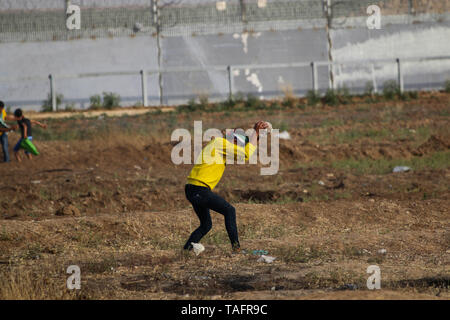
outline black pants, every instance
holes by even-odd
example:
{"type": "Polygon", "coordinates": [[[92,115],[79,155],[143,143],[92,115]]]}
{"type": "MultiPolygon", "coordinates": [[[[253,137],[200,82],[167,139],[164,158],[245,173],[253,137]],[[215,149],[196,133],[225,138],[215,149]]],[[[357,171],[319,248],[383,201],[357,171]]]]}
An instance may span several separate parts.
{"type": "Polygon", "coordinates": [[[192,249],[191,243],[197,243],[212,229],[212,223],[210,213],[210,209],[224,215],[225,219],[225,224],[229,239],[233,248],[239,248],[238,233],[236,223],[236,215],[235,208],[221,197],[214,193],[208,188],[187,184],[185,187],[185,191],[186,197],[192,205],[200,221],[200,225],[191,235],[184,247],[184,249],[192,249]]]}

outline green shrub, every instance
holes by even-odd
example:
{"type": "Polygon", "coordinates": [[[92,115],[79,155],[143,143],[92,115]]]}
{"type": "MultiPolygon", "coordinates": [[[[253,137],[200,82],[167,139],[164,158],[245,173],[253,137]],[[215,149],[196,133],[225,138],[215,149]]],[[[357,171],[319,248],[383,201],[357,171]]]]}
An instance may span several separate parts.
{"type": "Polygon", "coordinates": [[[334,89],[328,89],[324,97],[324,103],[331,106],[336,106],[339,102],[339,101],[338,97],[334,89]]]}
{"type": "Polygon", "coordinates": [[[444,90],[446,93],[450,93],[450,78],[448,81],[447,79],[444,85],[444,90]]]}
{"type": "Polygon", "coordinates": [[[228,99],[222,102],[219,102],[216,106],[216,111],[226,111],[230,110],[234,107],[235,103],[233,99],[228,99]]]}
{"type": "Polygon", "coordinates": [[[292,97],[288,96],[287,96],[283,98],[282,102],[282,106],[288,108],[292,108],[296,106],[296,99],[292,97]]]}
{"type": "Polygon", "coordinates": [[[374,86],[372,81],[367,81],[365,85],[364,94],[366,96],[372,96],[374,93],[374,86]]]}
{"type": "Polygon", "coordinates": [[[418,97],[418,92],[416,91],[411,91],[408,93],[410,98],[413,99],[417,99],[418,97]]]}
{"type": "Polygon", "coordinates": [[[346,104],[350,103],[352,99],[351,98],[350,92],[348,88],[344,85],[338,89],[338,98],[340,103],[342,104],[346,104]]]}
{"type": "Polygon", "coordinates": [[[202,110],[206,110],[208,108],[209,104],[209,98],[207,94],[202,94],[198,96],[199,103],[197,107],[202,110]]]}
{"type": "Polygon", "coordinates": [[[102,106],[102,100],[100,95],[94,95],[90,97],[90,105],[89,109],[94,110],[100,109],[102,106]]]}
{"type": "Polygon", "coordinates": [[[65,107],[65,111],[70,112],[76,111],[75,110],[75,104],[73,103],[69,103],[71,104],[66,104],[65,107]]]}
{"type": "Polygon", "coordinates": [[[394,99],[396,96],[400,96],[400,89],[398,83],[394,80],[389,80],[383,83],[383,97],[384,95],[385,99],[390,100],[394,99]]]}
{"type": "Polygon", "coordinates": [[[282,108],[279,102],[278,101],[275,101],[271,102],[270,106],[270,110],[280,110],[282,108]]]}
{"type": "Polygon", "coordinates": [[[103,106],[105,109],[109,109],[109,110],[120,106],[120,102],[121,100],[120,95],[110,92],[103,92],[103,106]]]}
{"type": "Polygon", "coordinates": [[[181,107],[180,111],[188,112],[192,112],[197,110],[198,106],[195,98],[190,98],[192,99],[189,99],[186,105],[181,107]]]}
{"type": "Polygon", "coordinates": [[[309,90],[306,95],[307,100],[308,104],[308,105],[313,106],[317,104],[320,100],[320,95],[314,90],[309,90]]]}
{"type": "Polygon", "coordinates": [[[256,96],[250,93],[248,93],[246,99],[245,106],[250,109],[256,109],[260,108],[261,102],[259,98],[259,97],[256,96]]]}
{"type": "Polygon", "coordinates": [[[233,101],[236,103],[241,103],[245,102],[245,97],[243,93],[242,92],[238,92],[234,95],[233,96],[233,101]]]}
{"type": "MultiPolygon", "coordinates": [[[[52,97],[51,93],[49,93],[47,98],[43,103],[41,108],[41,112],[51,112],[53,111],[52,106],[52,97]]],[[[64,98],[65,97],[61,94],[56,94],[56,106],[57,110],[58,110],[64,98]]]]}

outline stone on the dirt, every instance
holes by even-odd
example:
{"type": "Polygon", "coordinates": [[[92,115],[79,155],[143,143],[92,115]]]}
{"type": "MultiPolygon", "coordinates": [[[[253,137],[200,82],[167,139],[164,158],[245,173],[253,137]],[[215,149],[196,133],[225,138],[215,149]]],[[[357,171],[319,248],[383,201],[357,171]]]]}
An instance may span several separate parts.
{"type": "Polygon", "coordinates": [[[385,249],[382,249],[378,250],[378,253],[381,254],[386,254],[387,252],[387,250],[385,249]]]}
{"type": "Polygon", "coordinates": [[[395,168],[394,166],[393,172],[396,173],[403,172],[407,172],[411,170],[411,168],[406,166],[396,166],[395,168]]]}
{"type": "Polygon", "coordinates": [[[342,286],[337,289],[339,290],[357,290],[358,288],[359,287],[355,284],[351,284],[352,283],[348,284],[345,284],[342,286]]]}
{"type": "Polygon", "coordinates": [[[262,256],[256,261],[261,262],[271,263],[277,258],[270,256],[264,255],[260,255],[262,256]]]}
{"type": "Polygon", "coordinates": [[[64,216],[74,216],[78,217],[82,215],[81,214],[78,208],[73,205],[68,205],[63,207],[55,213],[57,214],[55,215],[64,216]]]}

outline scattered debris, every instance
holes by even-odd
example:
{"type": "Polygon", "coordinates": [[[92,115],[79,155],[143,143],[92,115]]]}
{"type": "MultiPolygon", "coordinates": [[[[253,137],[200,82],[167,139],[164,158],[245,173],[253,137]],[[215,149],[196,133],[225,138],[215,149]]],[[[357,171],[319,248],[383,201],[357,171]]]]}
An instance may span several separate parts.
{"type": "Polygon", "coordinates": [[[207,276],[194,276],[194,279],[199,280],[208,280],[212,278],[208,276],[207,276]]]}
{"type": "Polygon", "coordinates": [[[30,182],[33,184],[39,184],[42,182],[39,180],[35,180],[30,182]]]}
{"type": "Polygon", "coordinates": [[[268,253],[268,251],[266,250],[253,250],[252,254],[255,255],[261,255],[259,256],[263,255],[267,255],[268,253]]]}
{"type": "Polygon", "coordinates": [[[319,180],[318,183],[319,185],[323,186],[326,184],[321,180],[319,180]]]}
{"type": "Polygon", "coordinates": [[[396,166],[395,168],[394,166],[393,172],[396,173],[403,172],[407,172],[411,170],[411,168],[406,166],[396,166]]]}
{"type": "Polygon", "coordinates": [[[271,256],[261,255],[261,257],[256,261],[261,262],[272,263],[276,258],[271,256]]]}
{"type": "Polygon", "coordinates": [[[133,167],[137,170],[142,170],[142,168],[140,166],[136,165],[133,167]]]}
{"type": "Polygon", "coordinates": [[[57,214],[55,215],[62,216],[74,216],[78,217],[82,215],[81,214],[78,208],[73,205],[69,205],[63,207],[55,213],[57,214]]]}
{"type": "Polygon", "coordinates": [[[291,138],[290,134],[288,133],[290,132],[284,131],[280,133],[279,134],[279,139],[286,140],[290,140],[291,138]]]}
{"type": "Polygon", "coordinates": [[[338,290],[357,290],[358,288],[359,287],[355,284],[346,284],[338,288],[338,290]]]}
{"type": "Polygon", "coordinates": [[[378,253],[381,254],[386,254],[387,252],[387,250],[385,249],[382,249],[378,250],[378,253]]]}

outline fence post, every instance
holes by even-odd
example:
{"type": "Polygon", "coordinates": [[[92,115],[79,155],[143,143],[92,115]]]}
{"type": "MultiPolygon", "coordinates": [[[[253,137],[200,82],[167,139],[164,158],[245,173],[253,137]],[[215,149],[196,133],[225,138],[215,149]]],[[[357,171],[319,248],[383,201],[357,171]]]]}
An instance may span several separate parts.
{"type": "Polygon", "coordinates": [[[375,69],[373,62],[371,65],[372,80],[374,92],[376,95],[378,92],[378,88],[376,80],[375,69]]]}
{"type": "Polygon", "coordinates": [[[312,88],[315,93],[318,89],[317,69],[317,66],[315,62],[311,62],[312,72],[312,88]]]}
{"type": "Polygon", "coordinates": [[[229,100],[231,101],[233,98],[233,77],[232,68],[229,64],[227,67],[228,76],[229,88],[229,100]]]}
{"type": "Polygon", "coordinates": [[[51,74],[49,75],[50,85],[51,100],[52,106],[52,110],[53,112],[57,111],[56,91],[55,88],[55,77],[51,74]]]}
{"type": "Polygon", "coordinates": [[[398,84],[400,92],[401,93],[403,93],[404,89],[403,77],[401,67],[401,62],[399,58],[396,59],[397,64],[398,74],[398,84]]]}
{"type": "Polygon", "coordinates": [[[142,102],[144,107],[146,107],[148,106],[148,102],[147,85],[147,73],[145,69],[144,69],[140,71],[141,77],[142,95],[142,102]]]}

